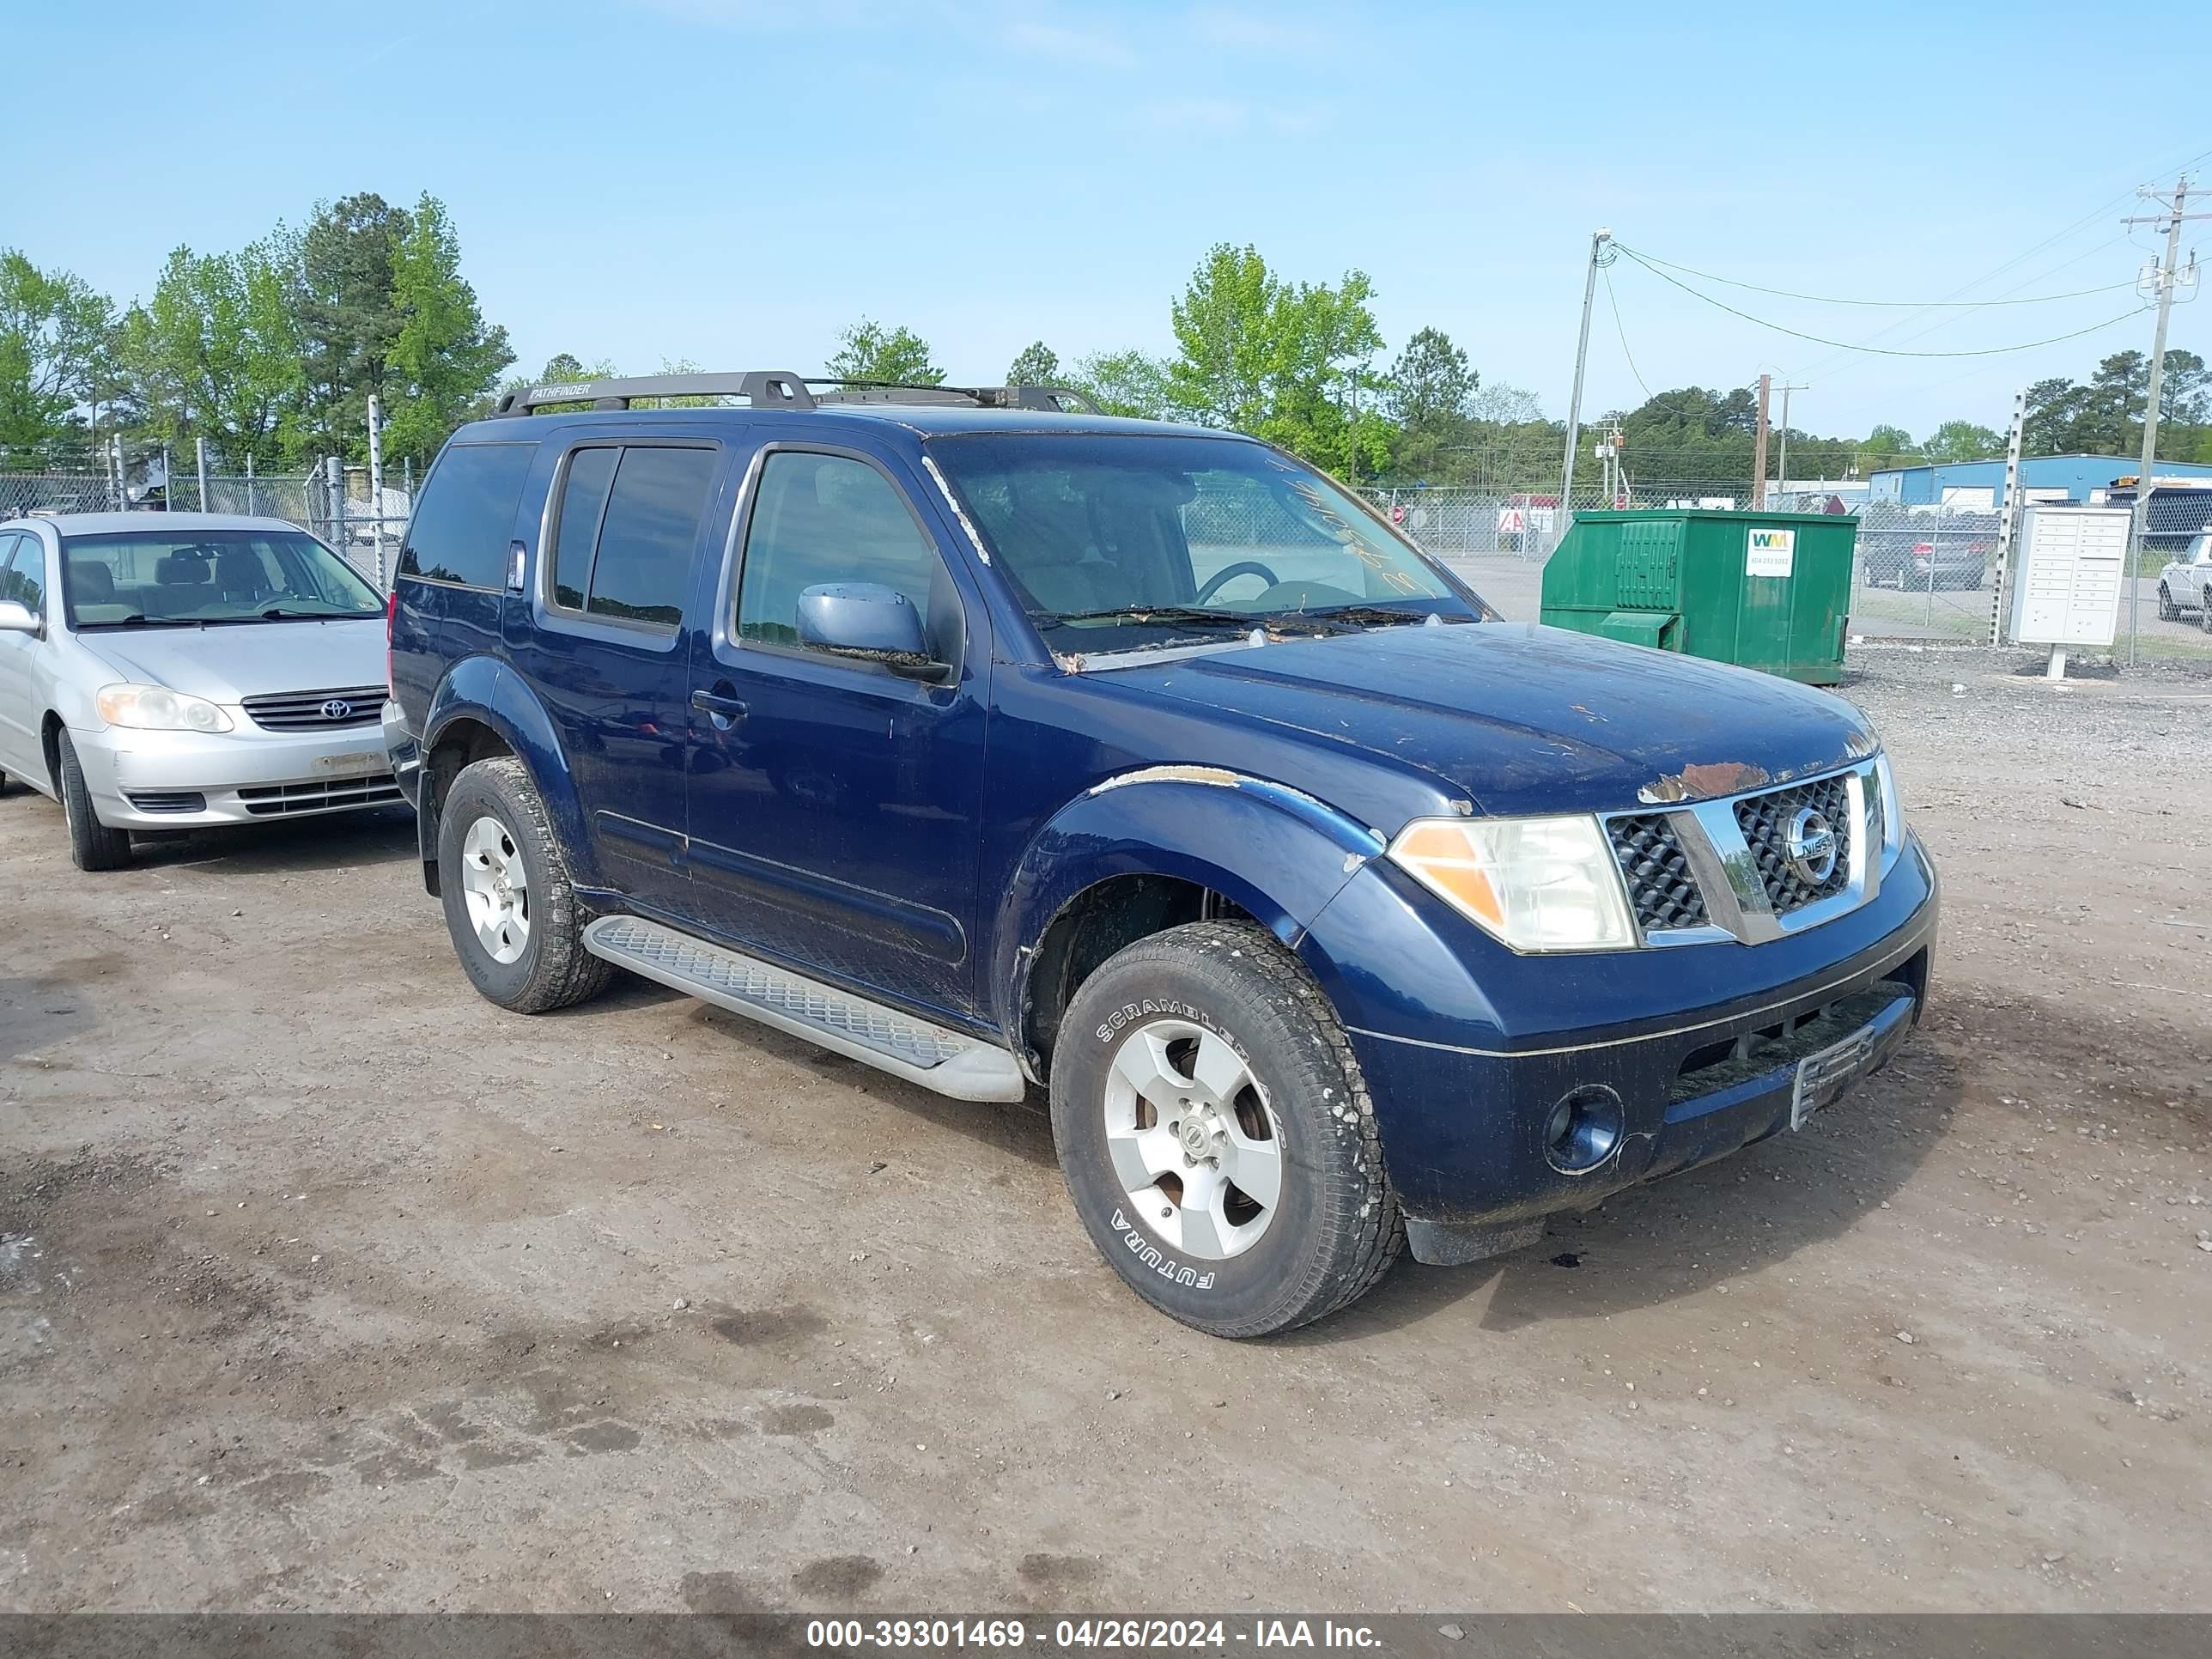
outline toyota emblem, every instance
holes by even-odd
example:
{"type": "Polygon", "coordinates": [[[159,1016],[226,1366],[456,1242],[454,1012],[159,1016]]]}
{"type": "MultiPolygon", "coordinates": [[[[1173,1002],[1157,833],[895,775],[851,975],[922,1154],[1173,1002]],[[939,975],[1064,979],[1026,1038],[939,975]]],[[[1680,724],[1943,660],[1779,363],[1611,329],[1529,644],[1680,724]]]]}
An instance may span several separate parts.
{"type": "Polygon", "coordinates": [[[1834,873],[1840,848],[1838,836],[1825,816],[1812,807],[1801,808],[1791,821],[1786,836],[1785,850],[1790,871],[1802,881],[1814,889],[1823,886],[1834,873]]]}
{"type": "Polygon", "coordinates": [[[344,720],[354,713],[352,702],[341,698],[332,698],[321,704],[321,712],[325,719],[334,721],[344,720]]]}

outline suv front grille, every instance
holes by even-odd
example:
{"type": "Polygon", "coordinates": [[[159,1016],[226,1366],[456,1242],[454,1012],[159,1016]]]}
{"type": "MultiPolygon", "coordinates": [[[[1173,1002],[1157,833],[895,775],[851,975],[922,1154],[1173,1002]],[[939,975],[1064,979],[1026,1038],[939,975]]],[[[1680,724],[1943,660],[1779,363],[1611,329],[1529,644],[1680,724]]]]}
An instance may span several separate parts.
{"type": "Polygon", "coordinates": [[[1754,861],[1770,905],[1778,916],[1786,915],[1815,902],[1842,892],[1849,882],[1855,833],[1846,778],[1838,775],[1744,798],[1733,803],[1735,817],[1754,861]],[[1809,808],[1821,816],[1838,838],[1833,866],[1825,879],[1814,885],[1792,868],[1787,845],[1792,823],[1800,812],[1809,808]]]}
{"type": "Polygon", "coordinates": [[[1626,884],[1637,921],[1646,933],[1704,926],[1709,918],[1702,892],[1691,872],[1674,825],[1664,813],[1611,818],[1606,826],[1626,884]]]}
{"type": "Polygon", "coordinates": [[[242,707],[255,724],[267,730],[285,731],[341,729],[380,722],[388,693],[381,685],[301,691],[243,698],[242,707]]]}

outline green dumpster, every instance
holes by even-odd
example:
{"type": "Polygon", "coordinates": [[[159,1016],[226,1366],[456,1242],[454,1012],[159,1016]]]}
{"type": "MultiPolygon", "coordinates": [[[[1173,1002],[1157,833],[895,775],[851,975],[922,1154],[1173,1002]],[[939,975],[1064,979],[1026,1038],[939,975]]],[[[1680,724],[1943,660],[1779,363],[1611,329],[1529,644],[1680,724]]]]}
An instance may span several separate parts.
{"type": "Polygon", "coordinates": [[[1540,619],[1543,623],[1755,668],[1810,684],[1832,684],[1841,679],[1856,526],[1850,516],[1720,510],[1582,512],[1543,569],[1540,619]]]}

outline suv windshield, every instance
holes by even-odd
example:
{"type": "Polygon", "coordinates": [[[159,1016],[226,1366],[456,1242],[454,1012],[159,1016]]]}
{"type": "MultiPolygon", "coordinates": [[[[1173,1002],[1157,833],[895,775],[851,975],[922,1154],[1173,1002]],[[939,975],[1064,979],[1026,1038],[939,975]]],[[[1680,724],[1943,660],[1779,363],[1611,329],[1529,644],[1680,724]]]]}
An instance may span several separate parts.
{"type": "Polygon", "coordinates": [[[166,530],[64,537],[63,584],[71,629],[236,623],[380,617],[383,608],[374,589],[324,544],[301,532],[253,528],[166,530]]]}
{"type": "Polygon", "coordinates": [[[948,436],[932,440],[927,447],[1054,650],[1067,652],[1126,649],[1220,637],[1262,627],[1273,633],[1330,633],[1403,622],[1479,620],[1484,612],[1440,571],[1324,476],[1259,443],[1196,436],[1026,434],[1018,436],[948,436]]]}

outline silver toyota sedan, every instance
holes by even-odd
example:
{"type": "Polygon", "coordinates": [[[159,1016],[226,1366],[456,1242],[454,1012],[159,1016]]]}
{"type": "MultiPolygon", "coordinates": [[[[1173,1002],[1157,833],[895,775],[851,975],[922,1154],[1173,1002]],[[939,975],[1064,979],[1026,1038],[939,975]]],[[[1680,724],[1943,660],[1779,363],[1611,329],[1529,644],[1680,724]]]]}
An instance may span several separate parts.
{"type": "Polygon", "coordinates": [[[12,777],[62,803],[77,867],[99,871],[129,861],[131,833],[362,810],[400,802],[383,745],[385,605],[373,587],[320,541],[283,520],[217,514],[100,513],[0,521],[0,788],[12,777]]]}

